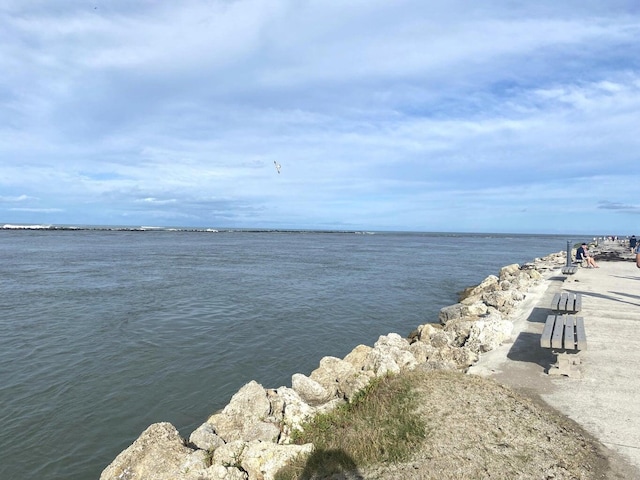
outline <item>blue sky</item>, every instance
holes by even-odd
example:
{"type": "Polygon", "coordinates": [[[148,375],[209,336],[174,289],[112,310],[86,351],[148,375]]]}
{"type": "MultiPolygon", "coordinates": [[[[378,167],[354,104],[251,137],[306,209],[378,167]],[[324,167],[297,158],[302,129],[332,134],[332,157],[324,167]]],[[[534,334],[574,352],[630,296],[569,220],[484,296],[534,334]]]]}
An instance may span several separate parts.
{"type": "Polygon", "coordinates": [[[255,228],[300,228],[475,232],[640,234],[640,2],[609,0],[469,1],[389,0],[215,0],[147,1],[1,0],[0,15],[0,224],[67,224],[255,228]]]}

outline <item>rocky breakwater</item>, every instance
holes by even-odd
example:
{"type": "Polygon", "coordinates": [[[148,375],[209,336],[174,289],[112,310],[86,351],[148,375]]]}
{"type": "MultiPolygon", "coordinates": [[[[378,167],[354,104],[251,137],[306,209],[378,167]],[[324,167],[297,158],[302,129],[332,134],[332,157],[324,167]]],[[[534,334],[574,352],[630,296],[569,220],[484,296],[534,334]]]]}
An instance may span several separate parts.
{"type": "Polygon", "coordinates": [[[418,326],[406,339],[395,333],[380,337],[373,347],[359,345],[344,358],[324,357],[309,376],[299,373],[292,375],[291,387],[265,388],[253,380],[236,392],[224,409],[210,417],[185,440],[171,423],[158,423],[150,426],[102,472],[101,480],[165,479],[200,480],[272,480],[277,471],[298,455],[309,455],[313,450],[313,444],[295,445],[290,443],[293,431],[303,429],[304,422],[343,403],[348,402],[375,378],[417,368],[465,370],[479,359],[479,355],[496,347],[511,336],[513,325],[509,318],[517,304],[523,300],[529,288],[543,280],[547,274],[565,264],[565,253],[559,252],[521,266],[516,264],[503,267],[498,276],[491,275],[477,286],[466,290],[458,303],[444,308],[439,312],[439,323],[428,323],[418,326]]]}

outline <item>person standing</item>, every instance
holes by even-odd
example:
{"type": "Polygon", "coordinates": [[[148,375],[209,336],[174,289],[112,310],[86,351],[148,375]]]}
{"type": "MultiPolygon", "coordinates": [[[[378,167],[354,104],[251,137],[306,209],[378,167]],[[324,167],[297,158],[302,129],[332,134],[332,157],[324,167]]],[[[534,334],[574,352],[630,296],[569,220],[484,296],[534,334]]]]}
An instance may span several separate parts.
{"type": "Polygon", "coordinates": [[[635,235],[632,235],[629,241],[629,244],[631,251],[632,254],[635,253],[637,244],[637,239],[635,235]]]}

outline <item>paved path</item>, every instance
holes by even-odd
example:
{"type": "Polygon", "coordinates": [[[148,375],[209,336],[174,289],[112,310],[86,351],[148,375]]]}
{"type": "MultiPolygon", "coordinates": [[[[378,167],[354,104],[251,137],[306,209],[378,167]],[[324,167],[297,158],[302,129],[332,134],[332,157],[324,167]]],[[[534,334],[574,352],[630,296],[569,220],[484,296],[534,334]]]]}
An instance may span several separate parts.
{"type": "Polygon", "coordinates": [[[640,271],[628,254],[628,261],[600,261],[598,270],[581,268],[574,276],[564,276],[558,271],[542,284],[529,292],[514,322],[513,342],[485,354],[470,373],[492,377],[501,382],[540,396],[547,403],[572,419],[638,470],[631,478],[640,478],[640,385],[640,271]],[[555,355],[540,347],[539,340],[553,295],[560,291],[581,293],[583,298],[580,316],[584,317],[589,350],[580,352],[582,378],[547,375],[548,368],[555,360],[555,355]]]}

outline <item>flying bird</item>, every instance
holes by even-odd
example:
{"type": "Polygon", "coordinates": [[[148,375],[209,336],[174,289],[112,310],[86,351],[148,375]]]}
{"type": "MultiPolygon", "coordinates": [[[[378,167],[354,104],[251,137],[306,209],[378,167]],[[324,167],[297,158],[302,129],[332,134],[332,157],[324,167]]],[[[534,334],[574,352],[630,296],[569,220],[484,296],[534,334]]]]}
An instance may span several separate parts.
{"type": "Polygon", "coordinates": [[[280,174],[281,166],[278,162],[274,160],[274,164],[278,174],[280,174]]]}

